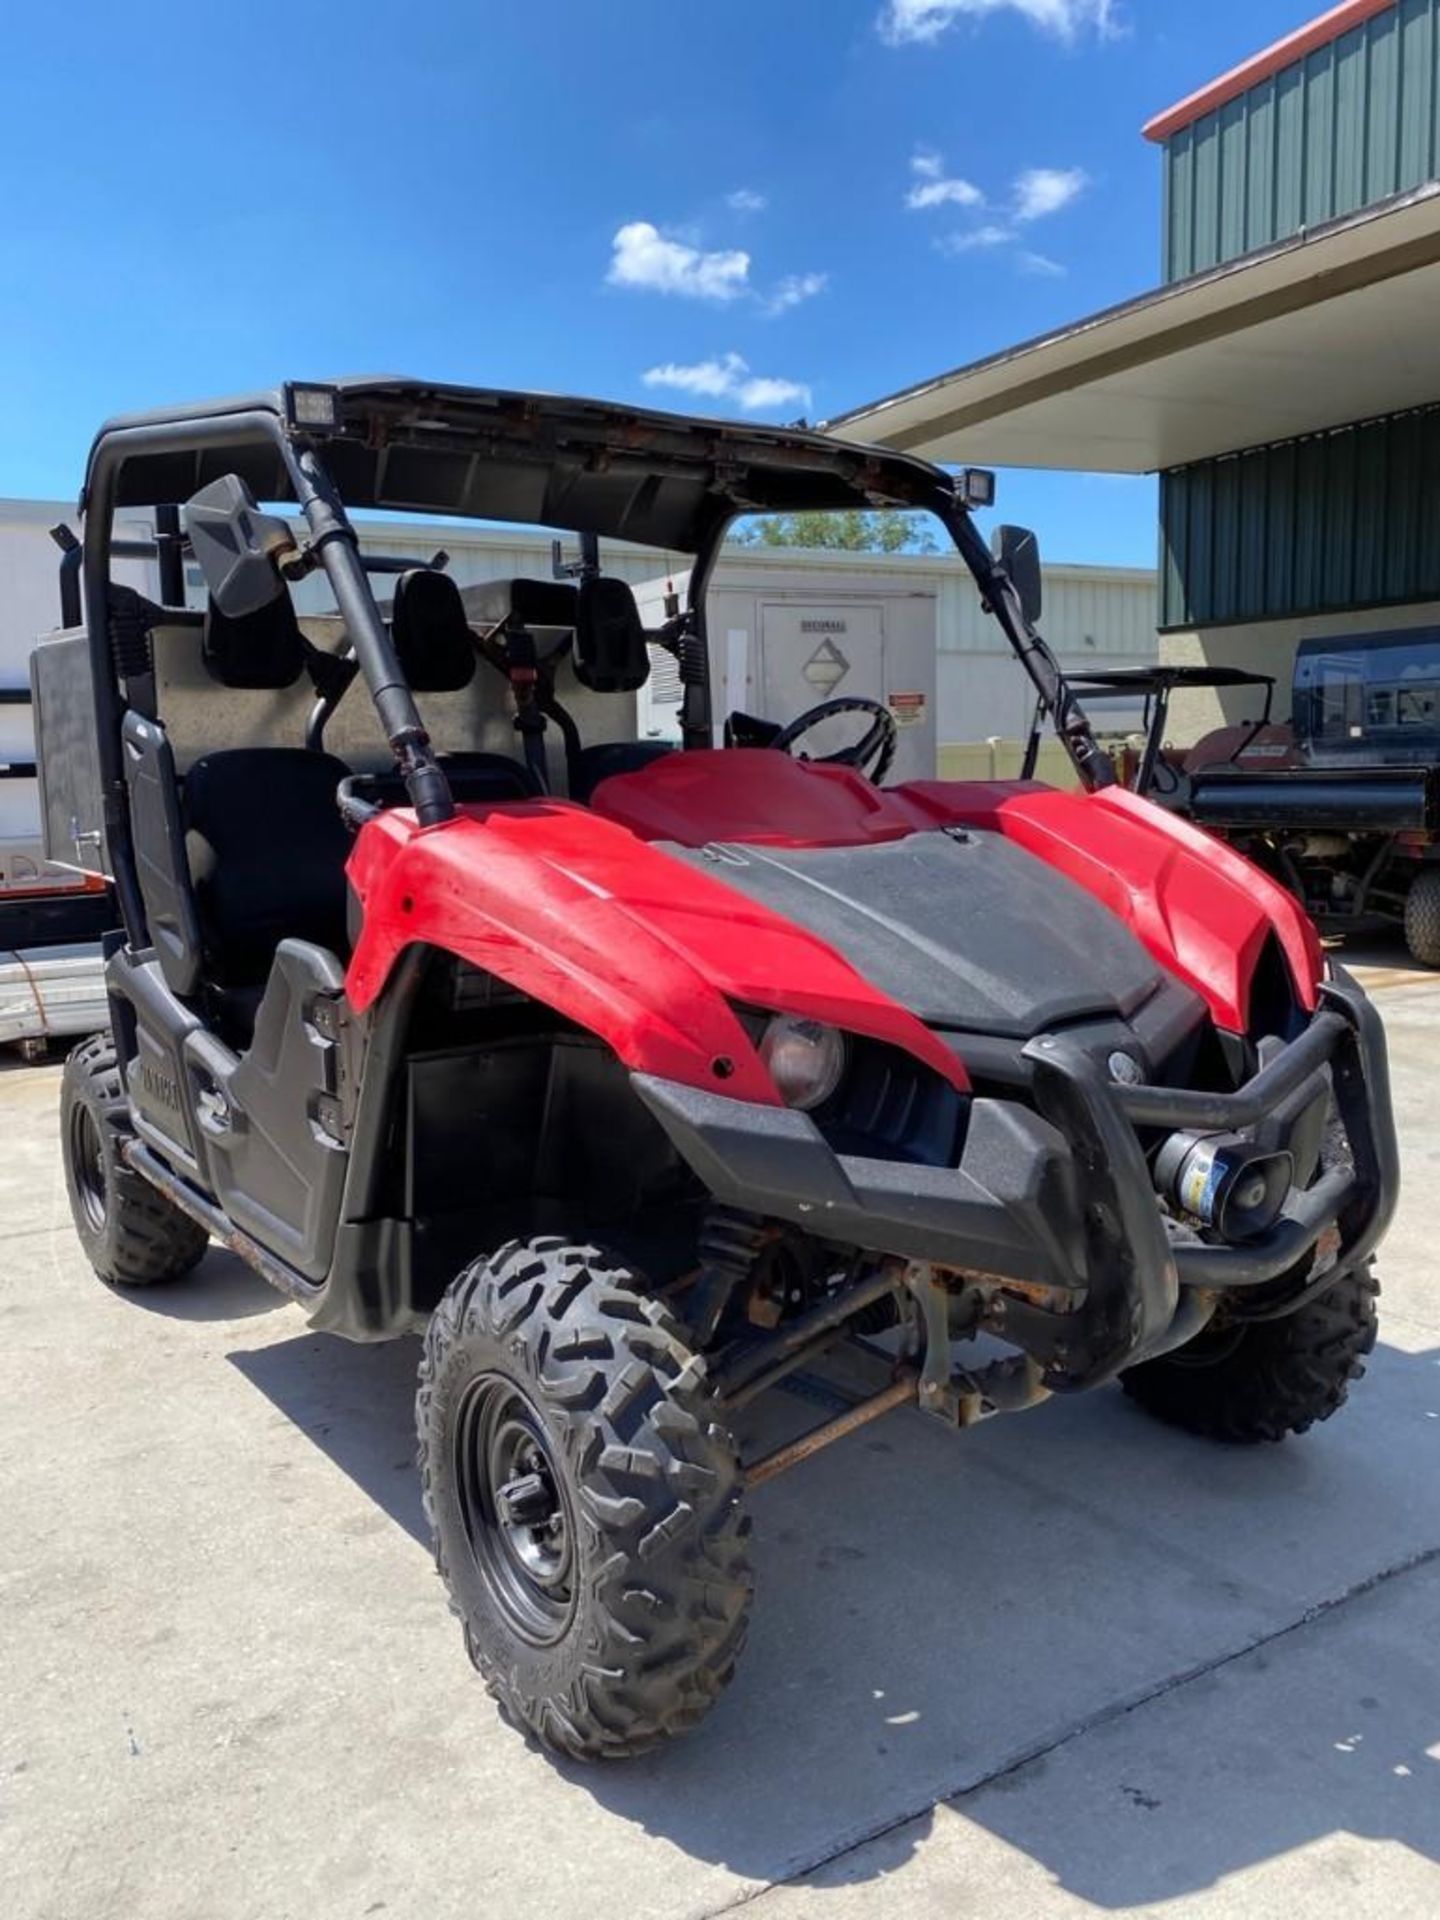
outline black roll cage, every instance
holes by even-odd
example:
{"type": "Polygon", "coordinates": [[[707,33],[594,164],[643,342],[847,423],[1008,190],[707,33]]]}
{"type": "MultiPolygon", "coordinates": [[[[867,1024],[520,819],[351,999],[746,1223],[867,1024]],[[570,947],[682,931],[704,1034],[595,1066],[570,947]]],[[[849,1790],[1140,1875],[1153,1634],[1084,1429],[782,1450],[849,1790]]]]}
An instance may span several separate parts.
{"type": "MultiPolygon", "coordinates": [[[[137,877],[120,741],[124,706],[110,628],[110,562],[118,553],[158,554],[163,597],[184,598],[178,502],[157,500],[155,542],[115,542],[112,535],[123,467],[139,457],[167,460],[177,479],[192,481],[196,464],[184,456],[262,448],[275,454],[308,533],[309,558],[324,571],[407,793],[422,825],[438,825],[453,817],[456,808],[371,588],[357,535],[320,452],[326,433],[296,428],[293,385],[279,395],[197,411],[119,419],[103,428],[92,447],[82,499],[83,545],[62,558],[62,602],[73,612],[75,559],[83,581],[83,611],[93,685],[104,826],[121,913],[132,945],[145,946],[149,933],[137,877]]],[[[925,463],[796,431],[836,463],[847,454],[863,473],[891,464],[905,477],[894,502],[940,518],[1036,691],[1087,791],[1113,784],[1114,774],[1057,660],[1029,618],[1007,571],[989,551],[950,475],[925,463]]],[[[696,641],[702,679],[681,731],[686,747],[710,744],[705,595],[729,527],[735,520],[768,507],[727,482],[733,464],[716,460],[714,502],[696,522],[686,624],[696,641]]],[[[721,423],[649,414],[637,417],[683,433],[726,431],[721,423]]],[[[797,463],[757,432],[755,465],[788,469],[797,463]]],[[[617,407],[614,452],[636,457],[621,425],[632,417],[617,407]]],[[[858,501],[866,499],[862,479],[851,479],[858,501]]]]}
{"type": "MultiPolygon", "coordinates": [[[[1148,796],[1163,751],[1171,698],[1175,690],[1255,688],[1264,689],[1261,715],[1250,724],[1250,735],[1233,750],[1232,758],[1271,723],[1276,682],[1273,676],[1227,667],[1154,665],[1081,673],[1069,682],[1076,691],[1103,696],[1130,695],[1144,698],[1140,731],[1146,739],[1133,790],[1148,796]]],[[[1034,708],[1020,778],[1034,778],[1048,707],[1042,695],[1034,708]]]]}

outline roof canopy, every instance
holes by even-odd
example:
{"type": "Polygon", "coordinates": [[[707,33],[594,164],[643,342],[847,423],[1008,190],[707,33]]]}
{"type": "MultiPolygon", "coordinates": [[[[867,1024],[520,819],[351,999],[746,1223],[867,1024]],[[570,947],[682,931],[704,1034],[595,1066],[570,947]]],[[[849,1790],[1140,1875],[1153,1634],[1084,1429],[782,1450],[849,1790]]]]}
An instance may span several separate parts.
{"type": "Polygon", "coordinates": [[[429,384],[400,378],[350,378],[124,417],[101,428],[90,458],[123,456],[115,500],[120,507],[184,502],[204,484],[230,471],[243,477],[261,501],[293,499],[281,442],[314,443],[347,506],[542,525],[690,552],[701,551],[717,525],[737,512],[928,503],[949,480],[921,462],[879,449],[844,444],[818,432],[707,420],[581,399],[429,384]],[[338,395],[338,426],[291,425],[292,394],[320,388],[338,395]]]}
{"type": "Polygon", "coordinates": [[[1435,314],[1440,311],[1440,184],[1434,183],[1109,310],[1062,330],[885,399],[828,423],[833,431],[948,462],[1126,473],[1160,470],[1440,400],[1440,359],[1435,350],[1435,314]]]}

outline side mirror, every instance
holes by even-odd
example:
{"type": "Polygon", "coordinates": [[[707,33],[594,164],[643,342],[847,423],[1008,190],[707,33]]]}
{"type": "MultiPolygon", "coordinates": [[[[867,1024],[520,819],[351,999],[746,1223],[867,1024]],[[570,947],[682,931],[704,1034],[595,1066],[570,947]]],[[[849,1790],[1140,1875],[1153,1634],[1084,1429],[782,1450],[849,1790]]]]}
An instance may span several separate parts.
{"type": "Polygon", "coordinates": [[[260,512],[248,484],[232,473],[206,486],[187,503],[185,517],[191,548],[210,595],[222,614],[238,620],[273,603],[286,591],[278,570],[279,557],[296,546],[290,528],[282,518],[260,512]]]}
{"type": "Polygon", "coordinates": [[[996,529],[992,539],[992,553],[1008,576],[1019,598],[1027,621],[1033,625],[1040,620],[1043,602],[1042,574],[1038,539],[1032,530],[1003,524],[996,529]]]}

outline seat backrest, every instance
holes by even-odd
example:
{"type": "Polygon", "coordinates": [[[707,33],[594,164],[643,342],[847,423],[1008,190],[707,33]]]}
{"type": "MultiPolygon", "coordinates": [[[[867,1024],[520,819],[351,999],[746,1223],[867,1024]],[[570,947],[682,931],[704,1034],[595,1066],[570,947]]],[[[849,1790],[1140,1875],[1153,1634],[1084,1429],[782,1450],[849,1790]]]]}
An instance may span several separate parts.
{"type": "Polygon", "coordinates": [[[589,805],[597,787],[610,777],[638,772],[678,750],[671,743],[649,740],[598,743],[582,748],[574,758],[570,771],[569,797],[574,801],[589,805]]]}
{"type": "Polygon", "coordinates": [[[397,657],[410,688],[416,692],[455,692],[468,686],[474,674],[477,656],[460,590],[451,576],[424,567],[401,574],[396,582],[392,610],[392,637],[397,657]]]}
{"type": "Polygon", "coordinates": [[[305,665],[305,645],[288,591],[272,602],[247,615],[236,617],[225,615],[212,599],[206,609],[202,638],[202,657],[209,675],[222,686],[239,690],[283,690],[297,682],[305,665]]]}
{"type": "Polygon", "coordinates": [[[624,580],[606,576],[593,576],[580,581],[574,653],[575,673],[584,686],[600,692],[627,692],[639,689],[649,677],[650,663],[645,631],[633,591],[624,580]]]}
{"type": "Polygon", "coordinates": [[[460,593],[467,616],[482,628],[497,628],[509,623],[533,632],[537,628],[568,636],[577,623],[577,588],[568,581],[504,577],[471,584],[460,593]]]}
{"type": "Polygon", "coordinates": [[[279,940],[294,937],[342,954],[346,938],[345,864],[351,843],[338,811],[335,791],[349,769],[332,755],[288,748],[254,748],[215,752],[196,761],[185,778],[183,800],[187,851],[201,927],[207,977],[223,988],[263,983],[279,940]]]}
{"type": "Polygon", "coordinates": [[[450,782],[454,797],[458,803],[504,803],[541,797],[542,789],[534,774],[518,761],[496,753],[474,750],[467,750],[441,755],[440,764],[450,782]]]}

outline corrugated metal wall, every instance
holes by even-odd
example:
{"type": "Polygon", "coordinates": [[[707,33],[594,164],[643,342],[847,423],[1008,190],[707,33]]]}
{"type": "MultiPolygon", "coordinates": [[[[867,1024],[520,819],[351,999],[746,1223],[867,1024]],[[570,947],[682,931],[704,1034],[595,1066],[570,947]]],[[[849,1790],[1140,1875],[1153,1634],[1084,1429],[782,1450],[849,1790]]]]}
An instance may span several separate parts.
{"type": "MultiPolygon", "coordinates": [[[[1145,570],[1056,565],[1045,569],[1046,611],[1042,626],[1051,645],[1070,660],[1119,655],[1151,660],[1156,656],[1155,575],[1145,570]]],[[[914,590],[936,592],[939,645],[941,652],[1004,652],[1007,646],[995,622],[982,611],[974,584],[958,555],[885,555],[751,548],[737,551],[733,565],[744,570],[813,571],[819,593],[831,582],[843,582],[847,572],[892,575],[914,590]]],[[[450,572],[461,585],[508,575],[549,575],[550,557],[548,538],[438,523],[407,527],[361,525],[362,541],[377,551],[426,559],[441,545],[451,554],[450,572]]],[[[687,564],[684,557],[606,541],[601,548],[605,570],[638,585],[687,564]]],[[[324,578],[311,577],[296,592],[304,610],[318,611],[329,599],[324,578]]],[[[715,585],[724,585],[726,560],[721,560],[715,585]]]]}
{"type": "Polygon", "coordinates": [[[1185,277],[1429,181],[1437,172],[1437,125],[1440,121],[1440,0],[1399,0],[1397,4],[1175,134],[1167,144],[1165,274],[1171,280],[1185,277]]]}
{"type": "Polygon", "coordinates": [[[1440,428],[1439,405],[1176,470],[1162,477],[1162,626],[1172,629],[1440,598],[1440,428]]]}
{"type": "MultiPolygon", "coordinates": [[[[1045,568],[1046,611],[1042,626],[1053,647],[1074,659],[1119,655],[1153,660],[1157,650],[1155,574],[1149,570],[1060,565],[1045,568]]],[[[893,574],[914,590],[936,592],[940,651],[982,653],[1005,650],[996,622],[982,612],[974,584],[958,555],[879,555],[779,549],[746,549],[735,552],[736,568],[814,571],[818,592],[850,571],[893,574]]],[[[63,503],[0,501],[0,680],[3,684],[3,639],[13,630],[20,678],[35,634],[52,626],[57,618],[56,553],[46,529],[69,511],[63,503]]],[[[456,523],[360,521],[361,542],[373,551],[427,561],[442,546],[451,554],[450,572],[462,586],[495,577],[550,575],[549,536],[456,523]]],[[[616,542],[603,542],[602,563],[606,570],[636,585],[688,567],[688,557],[616,542]]],[[[320,612],[332,604],[324,576],[312,575],[293,590],[301,611],[320,612]]],[[[135,583],[151,594],[158,592],[151,567],[135,563],[135,583]]],[[[203,589],[197,568],[188,568],[192,604],[200,605],[203,589]]],[[[122,529],[138,537],[148,529],[138,522],[122,529]]]]}

